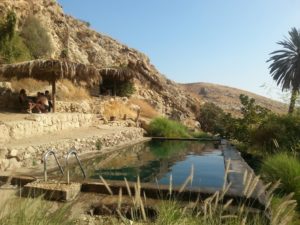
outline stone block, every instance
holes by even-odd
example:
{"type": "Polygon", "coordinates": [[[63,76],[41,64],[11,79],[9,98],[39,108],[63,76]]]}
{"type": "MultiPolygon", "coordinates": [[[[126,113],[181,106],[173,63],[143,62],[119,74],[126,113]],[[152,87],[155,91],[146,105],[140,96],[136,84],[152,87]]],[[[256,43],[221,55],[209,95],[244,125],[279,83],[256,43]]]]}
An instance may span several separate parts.
{"type": "Polygon", "coordinates": [[[29,183],[25,185],[22,192],[22,196],[25,197],[37,197],[42,196],[46,199],[48,200],[63,201],[70,201],[76,198],[76,196],[80,193],[81,189],[81,184],[79,183],[71,183],[69,184],[52,181],[45,182],[43,181],[34,181],[36,182],[29,183]]]}

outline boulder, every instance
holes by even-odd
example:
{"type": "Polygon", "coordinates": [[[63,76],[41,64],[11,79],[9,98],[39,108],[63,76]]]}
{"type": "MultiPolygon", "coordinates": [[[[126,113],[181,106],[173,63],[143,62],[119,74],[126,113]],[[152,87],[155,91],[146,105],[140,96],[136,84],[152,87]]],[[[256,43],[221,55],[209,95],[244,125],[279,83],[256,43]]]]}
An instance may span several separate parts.
{"type": "Polygon", "coordinates": [[[11,149],[9,152],[8,157],[10,158],[14,158],[18,156],[18,150],[16,149],[11,149]]]}

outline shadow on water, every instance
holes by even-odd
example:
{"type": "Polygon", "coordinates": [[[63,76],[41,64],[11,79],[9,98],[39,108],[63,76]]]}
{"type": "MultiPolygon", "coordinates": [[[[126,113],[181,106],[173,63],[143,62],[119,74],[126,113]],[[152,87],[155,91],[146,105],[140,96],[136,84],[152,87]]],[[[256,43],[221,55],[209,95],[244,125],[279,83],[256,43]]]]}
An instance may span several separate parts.
{"type": "MultiPolygon", "coordinates": [[[[169,180],[172,173],[174,186],[182,184],[189,175],[193,164],[194,170],[193,187],[214,187],[219,188],[223,186],[224,168],[224,160],[221,152],[213,143],[209,143],[190,141],[156,141],[158,140],[136,145],[122,150],[118,152],[100,156],[83,162],[84,167],[89,178],[99,180],[101,175],[108,180],[124,180],[124,176],[129,181],[136,181],[139,175],[141,182],[155,182],[157,179],[160,184],[169,184],[169,180]]],[[[81,178],[80,169],[75,166],[71,170],[71,177],[76,178],[81,178]]]]}

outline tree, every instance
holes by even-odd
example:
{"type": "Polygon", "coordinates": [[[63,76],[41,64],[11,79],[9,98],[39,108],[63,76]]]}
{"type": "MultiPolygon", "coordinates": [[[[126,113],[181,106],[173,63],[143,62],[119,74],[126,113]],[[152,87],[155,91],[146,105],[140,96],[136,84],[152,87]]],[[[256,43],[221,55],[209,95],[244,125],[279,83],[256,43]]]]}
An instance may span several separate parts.
{"type": "Polygon", "coordinates": [[[225,114],[223,110],[219,107],[213,103],[205,103],[205,104],[201,106],[199,113],[198,118],[197,118],[201,125],[201,129],[206,132],[210,132],[214,134],[223,134],[224,127],[222,122],[225,114]]]}
{"type": "Polygon", "coordinates": [[[297,98],[299,94],[300,84],[300,31],[293,27],[289,33],[289,38],[285,38],[284,40],[277,43],[284,48],[273,52],[269,54],[272,55],[267,62],[272,62],[269,67],[271,75],[276,82],[277,80],[277,85],[282,86],[282,90],[292,90],[289,107],[289,113],[294,113],[295,103],[297,98]]]}

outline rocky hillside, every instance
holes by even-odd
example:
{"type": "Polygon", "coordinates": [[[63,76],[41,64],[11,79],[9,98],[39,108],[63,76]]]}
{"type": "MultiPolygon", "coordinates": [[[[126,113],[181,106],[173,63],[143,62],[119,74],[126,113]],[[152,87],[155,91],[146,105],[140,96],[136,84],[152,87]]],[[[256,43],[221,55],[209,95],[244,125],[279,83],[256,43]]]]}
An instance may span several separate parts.
{"type": "Polygon", "coordinates": [[[240,94],[243,94],[255,99],[258,104],[271,110],[278,113],[286,113],[288,109],[287,110],[287,105],[253,93],[235,88],[230,87],[216,84],[206,83],[201,82],[199,83],[195,83],[183,84],[187,91],[191,91],[196,94],[199,95],[204,102],[212,102],[219,106],[227,112],[230,112],[236,115],[239,115],[239,110],[241,105],[239,99],[240,94]]]}
{"type": "Polygon", "coordinates": [[[61,53],[66,47],[68,42],[69,50],[69,56],[72,61],[92,64],[99,68],[134,64],[135,66],[138,79],[135,80],[135,85],[137,89],[137,97],[146,99],[157,111],[170,117],[184,121],[185,120],[194,118],[193,110],[195,106],[201,104],[198,98],[186,93],[180,86],[164,77],[151,63],[148,57],[142,53],[136,50],[118,42],[112,38],[97,32],[89,28],[87,23],[76,19],[71,16],[64,14],[62,7],[54,0],[0,0],[0,16],[3,16],[7,10],[14,10],[18,18],[18,29],[22,29],[23,23],[29,15],[33,15],[38,18],[41,22],[48,30],[53,43],[54,50],[52,56],[54,58],[59,58],[61,53]]]}

